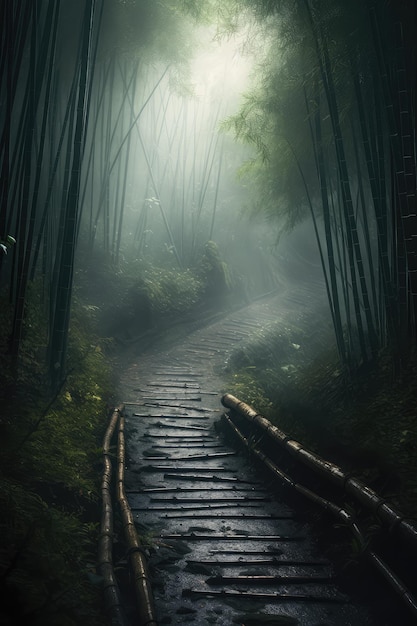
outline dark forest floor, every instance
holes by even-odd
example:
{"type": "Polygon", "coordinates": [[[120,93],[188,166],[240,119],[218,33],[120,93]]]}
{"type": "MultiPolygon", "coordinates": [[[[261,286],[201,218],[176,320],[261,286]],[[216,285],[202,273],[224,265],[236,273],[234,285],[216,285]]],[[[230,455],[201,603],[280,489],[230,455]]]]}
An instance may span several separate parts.
{"type": "Polygon", "coordinates": [[[300,307],[298,311],[264,330],[263,336],[254,337],[243,349],[239,348],[228,362],[228,391],[252,405],[280,428],[320,455],[345,469],[353,472],[396,505],[404,515],[417,519],[417,408],[417,358],[413,354],[399,369],[387,351],[381,353],[377,362],[350,374],[341,371],[333,341],[331,325],[321,314],[326,309],[318,308],[312,317],[310,308],[300,307]]]}
{"type": "Polygon", "coordinates": [[[325,423],[316,416],[318,410],[314,409],[315,419],[309,422],[305,411],[298,411],[298,422],[311,446],[324,456],[358,474],[369,484],[397,505],[404,514],[417,519],[417,423],[416,416],[417,382],[416,376],[417,364],[415,356],[411,357],[401,370],[397,371],[389,354],[384,353],[373,367],[354,376],[346,381],[343,376],[334,374],[337,364],[329,355],[327,361],[324,355],[314,368],[309,367],[299,375],[297,386],[306,401],[306,408],[320,407],[320,411],[326,414],[325,423]]]}

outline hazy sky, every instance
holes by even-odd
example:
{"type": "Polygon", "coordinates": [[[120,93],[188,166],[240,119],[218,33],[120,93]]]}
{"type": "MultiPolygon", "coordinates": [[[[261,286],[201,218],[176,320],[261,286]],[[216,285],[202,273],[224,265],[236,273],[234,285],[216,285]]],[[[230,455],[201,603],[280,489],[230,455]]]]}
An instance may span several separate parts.
{"type": "Polygon", "coordinates": [[[244,33],[238,34],[227,39],[213,40],[214,35],[213,30],[201,29],[199,37],[202,43],[201,50],[191,65],[191,80],[195,86],[196,96],[209,98],[215,95],[222,95],[226,101],[236,104],[237,97],[244,91],[247,86],[251,67],[251,57],[242,53],[244,33]]]}

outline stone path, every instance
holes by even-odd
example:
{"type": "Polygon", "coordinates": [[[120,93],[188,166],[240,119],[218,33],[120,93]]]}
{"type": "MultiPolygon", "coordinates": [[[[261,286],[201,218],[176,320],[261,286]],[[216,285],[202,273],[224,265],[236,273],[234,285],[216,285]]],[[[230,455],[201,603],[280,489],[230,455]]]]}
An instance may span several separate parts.
{"type": "Polygon", "coordinates": [[[123,400],[126,405],[129,465],[127,471],[126,488],[139,533],[151,543],[150,565],[155,581],[154,594],[160,624],[279,624],[306,626],[359,626],[372,623],[364,608],[354,607],[336,585],[331,566],[319,553],[311,529],[298,521],[295,512],[272,492],[243,456],[237,453],[218,436],[215,425],[221,414],[220,398],[224,390],[223,370],[228,356],[244,340],[280,315],[283,323],[293,320],[309,307],[305,293],[301,303],[296,297],[286,301],[282,296],[258,302],[207,327],[185,335],[169,348],[159,349],[131,361],[122,380],[123,400]]]}

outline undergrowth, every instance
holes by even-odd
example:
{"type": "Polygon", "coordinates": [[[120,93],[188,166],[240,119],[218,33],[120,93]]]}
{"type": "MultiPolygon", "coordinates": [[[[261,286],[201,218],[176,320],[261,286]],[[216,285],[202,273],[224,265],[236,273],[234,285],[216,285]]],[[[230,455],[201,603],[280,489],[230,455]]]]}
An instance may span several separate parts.
{"type": "Polygon", "coordinates": [[[417,398],[417,357],[411,356],[400,374],[396,373],[391,355],[386,351],[381,353],[377,362],[371,367],[362,367],[355,373],[349,375],[341,370],[335,349],[328,346],[328,331],[311,336],[298,326],[275,324],[264,330],[245,345],[234,351],[228,362],[228,391],[252,406],[285,432],[322,456],[350,471],[354,472],[395,504],[404,514],[417,519],[417,460],[415,453],[417,442],[416,402],[417,398]]]}
{"type": "Polygon", "coordinates": [[[26,303],[25,323],[18,369],[14,368],[7,355],[7,341],[11,327],[11,314],[6,297],[0,300],[0,363],[2,374],[0,382],[0,398],[3,408],[0,426],[2,452],[0,462],[0,572],[2,586],[8,600],[0,606],[0,624],[46,626],[104,625],[107,619],[102,615],[100,591],[101,579],[95,572],[96,552],[100,517],[98,492],[101,463],[101,446],[114,384],[106,355],[113,353],[113,337],[128,341],[164,320],[172,321],[206,303],[219,284],[226,292],[225,265],[217,254],[193,270],[156,266],[143,260],[116,268],[96,262],[77,270],[71,318],[67,374],[63,384],[54,397],[50,397],[47,366],[48,336],[46,323],[47,297],[41,282],[31,285],[26,303]]]}
{"type": "Polygon", "coordinates": [[[137,258],[122,262],[116,267],[98,253],[94,258],[87,257],[77,272],[77,288],[83,300],[97,316],[99,330],[105,336],[111,335],[124,345],[148,331],[182,319],[185,315],[198,317],[208,309],[221,309],[231,305],[234,300],[241,301],[245,297],[240,283],[234,272],[222,259],[215,243],[209,241],[201,253],[201,259],[191,267],[179,268],[171,258],[157,265],[145,258],[137,258]]]}
{"type": "MultiPolygon", "coordinates": [[[[45,365],[45,337],[40,333],[42,308],[38,290],[31,298],[19,371],[14,373],[3,349],[1,356],[2,376],[1,399],[4,410],[0,423],[2,453],[0,461],[0,563],[1,581],[4,599],[0,607],[0,624],[46,626],[104,625],[106,621],[101,609],[100,580],[95,571],[99,513],[98,494],[101,455],[100,446],[105,428],[112,383],[103,345],[93,339],[91,313],[75,302],[70,333],[69,373],[58,394],[51,399],[48,394],[45,365]]],[[[6,323],[1,330],[3,348],[8,327],[6,323]]]]}

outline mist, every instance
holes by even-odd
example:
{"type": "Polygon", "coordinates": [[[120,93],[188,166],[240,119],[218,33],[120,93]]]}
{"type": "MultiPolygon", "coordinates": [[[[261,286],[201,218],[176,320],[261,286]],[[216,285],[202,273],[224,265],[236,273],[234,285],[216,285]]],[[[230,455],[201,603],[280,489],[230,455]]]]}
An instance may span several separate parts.
{"type": "MultiPolygon", "coordinates": [[[[267,565],[282,567],[274,557],[300,558],[304,543],[293,543],[293,557],[285,539],[298,539],[299,529],[261,533],[263,521],[293,524],[293,515],[269,515],[259,497],[259,513],[199,511],[201,499],[222,485],[242,485],[242,507],[253,489],[253,466],[219,440],[220,395],[229,397],[227,408],[250,404],[229,427],[234,433],[251,416],[239,437],[280,481],[288,467],[282,454],[290,454],[289,467],[319,454],[316,478],[310,467],[282,480],[343,520],[327,535],[319,528],[327,559],[333,533],[354,530],[354,535],[333,540],[338,565],[346,549],[343,573],[367,590],[340,604],[342,618],[352,623],[359,605],[370,605],[367,582],[382,597],[370,572],[356,576],[361,559],[370,557],[416,614],[415,586],[408,542],[415,545],[417,508],[416,447],[417,296],[416,7],[412,1],[322,0],[8,0],[0,3],[0,446],[0,559],[5,599],[0,608],[1,623],[100,626],[106,622],[100,589],[107,571],[118,584],[103,584],[110,593],[118,586],[129,596],[127,559],[149,550],[125,548],[116,518],[114,537],[109,483],[114,453],[111,437],[119,427],[119,472],[128,465],[133,497],[145,483],[162,490],[178,469],[167,524],[177,524],[176,491],[198,491],[186,516],[204,520],[205,556],[212,540],[267,541],[264,552],[251,544],[247,556],[268,554],[271,542],[283,540],[267,565]],[[124,458],[124,412],[126,408],[133,451],[124,458]],[[318,496],[313,493],[326,472],[333,482],[318,496]],[[96,568],[97,543],[107,551],[96,568]],[[208,437],[221,456],[204,449],[208,437]]],[[[163,624],[198,616],[194,592],[207,596],[207,622],[254,623],[258,617],[315,624],[330,620],[325,604],[334,594],[276,595],[270,615],[264,613],[266,594],[252,591],[258,614],[242,614],[235,584],[260,583],[258,566],[243,577],[210,576],[221,605],[217,614],[211,608],[213,589],[203,589],[208,566],[194,560],[195,570],[184,569],[187,586],[194,575],[198,589],[180,590],[176,617],[168,593],[163,624]],[[235,599],[227,605],[219,586],[220,577],[235,599]]],[[[141,526],[161,579],[183,569],[185,550],[172,560],[171,547],[155,542],[160,533],[159,518],[155,531],[141,526]]],[[[406,623],[393,600],[390,614],[378,600],[376,623],[406,623]]],[[[197,525],[183,535],[182,548],[203,528],[197,525]]],[[[143,499],[140,515],[158,511],[143,499]]],[[[282,585],[281,570],[264,584],[282,585]]],[[[239,569],[243,551],[235,544],[239,569]]],[[[311,512],[302,501],[302,519],[311,512]]],[[[131,597],[127,608],[135,620],[131,597]]]]}
{"type": "MultiPolygon", "coordinates": [[[[12,15],[3,57],[9,73],[1,79],[6,96],[2,110],[3,143],[1,280],[11,305],[10,351],[17,364],[23,339],[30,287],[37,280],[44,291],[46,350],[51,387],[57,389],[65,378],[69,329],[75,288],[88,310],[95,311],[100,335],[112,337],[119,326],[130,338],[157,326],[165,318],[239,306],[276,289],[297,288],[312,282],[324,287],[339,357],[347,372],[374,361],[381,349],[395,345],[401,354],[414,327],[414,214],[409,201],[413,197],[413,170],[405,169],[415,158],[410,142],[397,143],[399,119],[406,137],[412,137],[412,101],[406,98],[402,111],[388,116],[390,86],[373,20],[390,43],[394,37],[387,7],[374,17],[359,3],[349,16],[341,5],[331,14],[310,5],[289,7],[260,2],[127,2],[82,0],[61,6],[45,5],[35,14],[30,5],[12,15]],[[374,119],[369,116],[378,101],[374,119]]],[[[409,30],[404,26],[402,49],[409,45],[409,30]]]]}
{"type": "Polygon", "coordinates": [[[279,241],[280,226],[254,210],[256,199],[255,183],[242,171],[255,157],[254,147],[237,140],[230,125],[250,88],[256,65],[256,47],[249,45],[257,25],[241,25],[236,33],[219,34],[219,25],[194,26],[182,26],[195,45],[185,42],[188,58],[163,62],[154,56],[146,64],[132,53],[108,58],[105,53],[97,69],[97,86],[92,96],[90,115],[93,121],[86,136],[84,174],[81,180],[82,197],[76,267],[80,287],[92,307],[98,307],[103,334],[117,334],[122,327],[124,339],[138,335],[159,323],[161,308],[173,306],[177,313],[188,306],[179,302],[166,305],[157,289],[158,273],[164,284],[184,282],[184,294],[172,285],[173,299],[187,296],[185,282],[190,284],[190,306],[198,317],[204,315],[204,301],[207,309],[240,306],[254,297],[276,290],[285,278],[284,264],[280,262],[279,241]],[[115,284],[121,305],[108,307],[115,284]]]}

